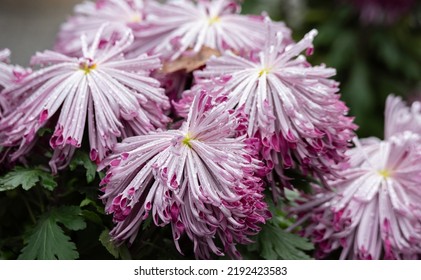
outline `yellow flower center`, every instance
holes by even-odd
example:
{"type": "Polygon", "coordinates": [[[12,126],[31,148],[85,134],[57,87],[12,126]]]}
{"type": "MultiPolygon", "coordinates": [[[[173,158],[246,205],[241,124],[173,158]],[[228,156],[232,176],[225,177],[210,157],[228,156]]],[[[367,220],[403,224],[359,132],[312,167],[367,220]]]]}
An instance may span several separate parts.
{"type": "Polygon", "coordinates": [[[209,18],[208,22],[210,26],[211,25],[212,25],[221,21],[219,16],[216,16],[209,18]]]}
{"type": "Polygon", "coordinates": [[[383,169],[384,170],[379,170],[378,173],[379,175],[386,179],[391,177],[391,172],[389,170],[383,169]]]}
{"type": "Polygon", "coordinates": [[[95,64],[91,64],[85,63],[81,65],[80,68],[82,70],[85,72],[85,75],[89,74],[91,71],[92,70],[96,69],[97,65],[95,64]]]}
{"type": "Polygon", "coordinates": [[[133,14],[130,19],[129,22],[134,23],[140,23],[142,20],[142,16],[141,18],[140,14],[135,13],[137,14],[133,14]]]}
{"type": "Polygon", "coordinates": [[[194,139],[188,134],[187,134],[182,141],[182,144],[186,145],[187,147],[192,148],[190,141],[194,139]]]}
{"type": "Polygon", "coordinates": [[[266,75],[270,73],[270,69],[268,68],[265,68],[261,69],[259,73],[259,77],[263,77],[261,76],[266,75]]]}

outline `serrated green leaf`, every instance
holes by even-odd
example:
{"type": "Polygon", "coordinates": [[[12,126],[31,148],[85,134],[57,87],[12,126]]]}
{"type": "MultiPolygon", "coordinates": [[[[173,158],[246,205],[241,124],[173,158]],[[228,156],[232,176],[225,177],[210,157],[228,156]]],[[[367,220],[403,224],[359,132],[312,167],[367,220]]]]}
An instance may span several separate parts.
{"type": "Polygon", "coordinates": [[[58,259],[63,260],[70,259],[77,259],[79,256],[75,245],[70,239],[56,223],[52,218],[43,218],[38,224],[31,235],[29,237],[26,243],[27,244],[23,249],[18,259],[27,259],[50,260],[58,259]]]}
{"type": "Polygon", "coordinates": [[[287,232],[275,225],[270,222],[264,226],[259,236],[259,245],[261,246],[261,250],[260,255],[265,259],[273,260],[278,259],[290,260],[311,259],[304,251],[312,250],[314,248],[313,244],[306,239],[292,233],[287,232]]]}
{"type": "Polygon", "coordinates": [[[32,168],[16,167],[4,176],[0,178],[0,191],[5,191],[14,189],[20,186],[25,190],[29,190],[33,187],[38,183],[45,188],[51,191],[58,185],[51,174],[37,168],[32,168]]]}
{"type": "Polygon", "coordinates": [[[54,217],[56,221],[61,223],[67,228],[74,231],[81,230],[85,228],[86,228],[86,224],[82,216],[82,210],[77,206],[65,206],[59,208],[52,211],[51,215],[54,217]]]}
{"type": "Polygon", "coordinates": [[[40,183],[44,188],[50,191],[52,191],[57,187],[57,183],[54,179],[54,178],[50,173],[42,172],[43,173],[39,173],[40,183]]]}
{"type": "Polygon", "coordinates": [[[91,183],[95,178],[97,166],[91,161],[88,155],[88,154],[78,151],[75,155],[72,161],[69,166],[72,171],[76,169],[77,166],[83,166],[86,170],[86,177],[87,183],[91,183]]]}
{"type": "Polygon", "coordinates": [[[62,229],[57,223],[61,223],[67,228],[71,230],[80,230],[85,228],[86,224],[81,215],[81,209],[77,206],[64,206],[52,210],[40,218],[37,224],[25,242],[26,246],[22,250],[19,259],[29,259],[50,260],[57,259],[61,260],[68,259],[77,259],[79,256],[75,244],[71,241],[70,237],[65,234],[62,229]]]}
{"type": "Polygon", "coordinates": [[[20,186],[25,190],[28,190],[34,186],[35,186],[39,179],[36,173],[32,170],[27,170],[23,168],[17,166],[14,170],[8,173],[3,177],[0,180],[0,190],[4,191],[5,190],[9,190],[14,189],[20,186]]]}

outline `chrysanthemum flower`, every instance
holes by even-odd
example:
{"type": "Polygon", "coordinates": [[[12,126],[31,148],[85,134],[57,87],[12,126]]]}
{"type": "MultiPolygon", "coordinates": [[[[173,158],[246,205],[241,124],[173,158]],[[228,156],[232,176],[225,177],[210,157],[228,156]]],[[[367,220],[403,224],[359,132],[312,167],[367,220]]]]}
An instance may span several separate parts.
{"type": "Polygon", "coordinates": [[[262,143],[262,155],[277,171],[281,175],[283,169],[294,166],[294,160],[298,161],[299,167],[305,170],[309,169],[321,174],[332,172],[333,164],[344,160],[349,141],[352,137],[355,126],[352,118],[346,116],[348,109],[339,99],[338,88],[338,83],[329,78],[336,74],[335,70],[324,66],[311,66],[300,53],[304,51],[313,52],[312,42],[317,33],[316,30],[312,30],[300,42],[289,44],[285,43],[282,33],[276,31],[271,24],[268,24],[267,41],[265,47],[259,54],[259,60],[245,58],[229,52],[219,58],[211,58],[204,70],[194,72],[198,84],[215,80],[226,83],[223,86],[229,97],[235,100],[236,107],[242,110],[249,116],[248,129],[248,136],[260,138],[262,143]]]}
{"type": "MultiPolygon", "coordinates": [[[[165,4],[160,4],[152,1],[148,7],[148,12],[146,20],[147,27],[139,32],[138,36],[142,41],[144,45],[140,50],[160,54],[165,58],[176,59],[186,51],[192,51],[197,53],[205,46],[216,50],[220,52],[227,50],[232,50],[238,52],[256,50],[261,48],[264,44],[265,34],[264,17],[239,15],[240,7],[235,1],[227,0],[203,0],[195,2],[191,0],[182,0],[178,1],[170,1],[165,4]]],[[[288,28],[280,22],[276,27],[289,36],[290,32],[288,28]]]]}
{"type": "MultiPolygon", "coordinates": [[[[107,33],[102,40],[115,40],[119,39],[126,29],[137,30],[145,17],[145,5],[143,0],[98,0],[95,2],[87,1],[74,7],[75,15],[63,24],[59,33],[55,47],[55,50],[64,54],[80,56],[82,44],[81,46],[80,35],[85,34],[87,38],[88,45],[92,43],[95,37],[97,31],[103,24],[108,23],[107,33]]],[[[126,52],[136,48],[136,39],[130,48],[126,49],[126,52]]]]}
{"type": "Polygon", "coordinates": [[[263,200],[261,176],[265,175],[262,163],[250,155],[246,138],[235,138],[238,122],[234,115],[229,112],[224,105],[214,106],[218,102],[203,91],[195,98],[187,120],[180,129],[160,132],[153,132],[147,135],[128,138],[114,148],[114,154],[104,161],[108,163],[109,168],[102,183],[106,184],[103,197],[106,204],[106,211],[113,214],[116,227],[110,232],[116,242],[128,241],[133,242],[141,226],[141,222],[151,216],[156,226],[171,225],[176,248],[181,252],[178,241],[184,232],[194,244],[194,252],[197,258],[210,258],[212,253],[221,256],[225,252],[234,257],[239,257],[235,244],[251,242],[248,236],[257,233],[260,229],[259,225],[271,216],[263,200]]]}
{"type": "Polygon", "coordinates": [[[385,117],[385,138],[387,139],[393,135],[405,131],[411,131],[417,134],[421,135],[421,102],[417,101],[413,102],[411,106],[409,107],[404,103],[400,97],[394,97],[390,95],[387,100],[386,104],[385,117]]]}
{"type": "Polygon", "coordinates": [[[410,126],[400,127],[401,120],[407,124],[411,113],[402,102],[400,98],[390,96],[387,101],[386,116],[386,138],[383,142],[375,138],[364,139],[360,141],[356,140],[357,146],[349,151],[350,159],[349,168],[341,172],[342,178],[328,182],[334,191],[321,188],[303,204],[296,207],[293,211],[300,213],[301,221],[311,218],[311,224],[304,229],[305,235],[310,236],[317,247],[317,257],[322,257],[339,248],[341,249],[341,258],[360,259],[400,259],[413,258],[421,253],[421,189],[419,185],[421,178],[421,164],[420,135],[413,131],[419,131],[419,127],[410,126]]]}
{"type": "Polygon", "coordinates": [[[3,91],[12,86],[21,82],[24,77],[31,73],[31,69],[26,69],[16,65],[12,65],[8,64],[9,60],[10,52],[8,49],[0,50],[0,118],[4,113],[9,110],[15,105],[16,101],[13,97],[9,97],[2,93],[3,91]]]}
{"type": "Polygon", "coordinates": [[[57,113],[58,117],[54,132],[50,140],[50,145],[54,150],[54,154],[50,164],[53,170],[66,166],[76,148],[81,147],[86,121],[89,125],[89,139],[91,150],[90,155],[92,160],[99,161],[103,159],[117,141],[118,137],[145,133],[158,127],[164,127],[169,120],[162,112],[169,107],[169,102],[157,80],[149,77],[149,72],[160,67],[160,62],[158,58],[144,55],[131,59],[124,59],[122,52],[130,47],[133,37],[129,30],[121,40],[100,50],[98,46],[101,36],[101,30],[99,30],[91,47],[88,49],[85,38],[82,36],[83,58],[74,58],[50,51],[39,53],[31,59],[33,63],[47,66],[29,75],[21,85],[14,87],[4,93],[19,96],[30,90],[31,94],[11,113],[0,121],[0,145],[6,147],[19,146],[11,155],[11,159],[15,160],[24,154],[35,139],[38,130],[42,127],[57,113]]]}

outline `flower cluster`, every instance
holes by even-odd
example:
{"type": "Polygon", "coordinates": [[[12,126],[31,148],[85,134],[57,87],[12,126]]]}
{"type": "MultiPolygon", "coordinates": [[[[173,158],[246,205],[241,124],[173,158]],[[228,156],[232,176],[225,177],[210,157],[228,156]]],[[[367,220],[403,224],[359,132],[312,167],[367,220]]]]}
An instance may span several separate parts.
{"type": "MultiPolygon", "coordinates": [[[[320,223],[308,228],[312,235],[324,230],[326,235],[321,239],[328,253],[344,242],[353,242],[352,236],[343,241],[324,223],[325,215],[333,215],[339,222],[331,222],[334,227],[343,227],[352,216],[361,214],[363,207],[374,209],[369,203],[382,184],[389,184],[394,191],[393,199],[386,203],[384,197],[376,202],[386,209],[391,203],[400,209],[369,218],[381,220],[383,240],[387,240],[387,255],[395,257],[413,256],[417,248],[410,243],[419,239],[415,225],[419,209],[411,208],[418,196],[412,194],[405,198],[403,189],[416,193],[411,181],[399,182],[397,170],[410,173],[416,169],[403,169],[402,161],[409,166],[418,162],[417,133],[410,129],[418,124],[418,106],[410,111],[398,102],[390,110],[399,111],[399,117],[389,117],[394,128],[387,128],[388,139],[382,147],[390,152],[390,160],[378,165],[383,154],[370,145],[348,151],[356,127],[346,105],[340,100],[339,83],[332,79],[337,71],[324,65],[314,66],[306,59],[313,51],[313,40],[318,31],[312,30],[296,43],[292,38],[291,31],[283,22],[274,22],[264,14],[257,16],[240,14],[240,5],[234,0],[170,0],[166,2],[150,0],[99,0],[76,5],[75,15],[62,25],[54,50],[38,53],[30,60],[35,70],[21,71],[4,63],[9,51],[0,51],[0,106],[3,112],[0,118],[0,144],[4,158],[14,163],[29,156],[41,138],[48,141],[52,154],[49,164],[53,173],[68,167],[76,150],[86,148],[92,161],[107,172],[101,183],[101,196],[107,214],[112,214],[115,227],[110,233],[112,241],[134,243],[145,219],[151,219],[157,227],[171,226],[175,246],[182,253],[180,239],[184,236],[193,243],[193,250],[196,258],[210,258],[214,255],[241,258],[237,244],[248,244],[271,216],[263,192],[272,190],[274,199],[280,199],[284,187],[294,187],[285,170],[293,169],[303,175],[314,176],[332,186],[356,186],[352,181],[365,172],[374,189],[360,193],[368,197],[349,206],[349,193],[343,202],[332,202],[336,194],[327,189],[321,189],[320,199],[325,203],[313,212],[320,223]],[[330,202],[343,206],[330,213],[330,202]],[[357,153],[375,159],[373,163],[367,161],[357,153]],[[397,225],[403,233],[404,238],[394,232],[397,225]],[[377,172],[367,171],[375,164],[377,172]],[[6,110],[9,104],[13,104],[13,110],[6,110]],[[397,131],[397,125],[406,131],[397,131]]],[[[376,257],[371,247],[379,243],[358,239],[358,254],[376,257]]]]}
{"type": "Polygon", "coordinates": [[[301,222],[310,218],[312,224],[304,229],[305,235],[311,237],[313,242],[317,245],[317,256],[322,257],[341,247],[341,258],[362,259],[401,259],[416,258],[421,252],[421,191],[419,184],[421,177],[420,122],[420,103],[414,103],[409,109],[399,97],[389,96],[386,103],[385,122],[385,141],[374,138],[355,140],[356,147],[348,152],[350,158],[349,165],[340,174],[342,178],[327,182],[334,190],[315,188],[317,192],[301,205],[293,210],[301,215],[301,222]]]}

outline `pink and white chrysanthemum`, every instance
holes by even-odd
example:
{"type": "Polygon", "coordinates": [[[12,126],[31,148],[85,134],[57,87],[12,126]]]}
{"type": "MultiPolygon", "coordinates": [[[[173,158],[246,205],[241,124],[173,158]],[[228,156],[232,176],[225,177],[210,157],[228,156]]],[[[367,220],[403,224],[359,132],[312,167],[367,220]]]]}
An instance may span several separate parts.
{"type": "Polygon", "coordinates": [[[180,129],[160,132],[152,132],[147,135],[127,138],[115,147],[114,154],[104,161],[110,166],[102,182],[105,186],[103,198],[106,204],[106,211],[112,214],[117,225],[111,232],[113,239],[118,242],[128,240],[132,243],[141,227],[141,222],[151,216],[156,226],[171,225],[176,248],[181,252],[178,241],[184,232],[194,244],[194,252],[197,258],[210,258],[212,253],[219,255],[227,253],[233,257],[240,257],[235,245],[251,242],[249,236],[257,233],[260,229],[259,224],[264,223],[271,216],[263,199],[261,177],[266,174],[261,162],[255,159],[248,151],[248,144],[244,137],[236,138],[238,122],[234,115],[229,112],[224,105],[214,106],[216,101],[204,91],[195,98],[187,120],[180,129]]]}
{"type": "MultiPolygon", "coordinates": [[[[95,2],[87,1],[74,7],[75,15],[62,25],[61,29],[58,35],[55,50],[64,54],[71,55],[80,56],[82,47],[80,37],[83,33],[87,38],[88,45],[92,43],[95,37],[97,30],[104,24],[108,24],[107,34],[103,34],[102,41],[119,40],[126,29],[137,30],[145,17],[145,0],[98,0],[95,2]]],[[[136,48],[136,38],[132,45],[126,52],[136,48]]]]}
{"type": "Polygon", "coordinates": [[[281,175],[284,168],[294,167],[294,161],[298,162],[299,167],[304,171],[311,170],[319,174],[334,173],[331,166],[346,159],[344,154],[347,149],[355,127],[352,118],[346,116],[348,109],[339,99],[338,88],[338,83],[330,78],[336,74],[335,70],[324,66],[311,66],[300,53],[307,49],[307,54],[313,50],[312,42],[318,31],[313,30],[297,43],[286,44],[282,33],[276,31],[272,25],[268,24],[267,41],[265,47],[259,54],[259,60],[241,57],[231,52],[226,52],[223,56],[211,58],[204,70],[195,72],[195,77],[198,84],[215,80],[221,82],[225,81],[224,89],[237,105],[249,117],[248,128],[248,136],[260,138],[262,143],[262,155],[277,171],[281,175]]]}
{"type": "Polygon", "coordinates": [[[11,160],[15,160],[24,154],[36,137],[37,131],[42,127],[57,113],[58,118],[53,135],[50,140],[50,146],[55,150],[50,164],[53,170],[66,166],[75,150],[81,146],[86,122],[89,126],[90,157],[94,161],[99,161],[103,159],[117,141],[117,138],[135,134],[143,134],[160,127],[164,127],[169,120],[162,111],[169,107],[169,102],[163,91],[159,86],[159,82],[149,76],[150,71],[160,67],[160,62],[158,58],[145,55],[130,59],[124,59],[123,52],[132,45],[133,37],[131,32],[127,31],[123,38],[114,44],[102,49],[98,49],[101,33],[100,29],[92,45],[88,50],[86,40],[82,36],[83,57],[75,58],[51,51],[40,53],[33,57],[32,64],[48,65],[30,74],[21,85],[12,88],[4,93],[20,96],[29,90],[31,94],[12,112],[0,121],[0,145],[6,147],[18,147],[11,155],[11,160]]]}
{"type": "Polygon", "coordinates": [[[421,164],[420,135],[413,131],[419,131],[419,127],[408,126],[406,130],[402,130],[395,118],[410,117],[411,113],[402,102],[400,98],[390,96],[387,101],[386,116],[386,139],[382,141],[376,138],[356,140],[356,147],[349,151],[350,160],[348,168],[340,173],[343,178],[327,182],[334,189],[317,188],[316,194],[310,196],[304,204],[297,207],[293,210],[301,215],[301,222],[310,218],[310,225],[304,229],[305,235],[309,236],[317,246],[317,257],[323,257],[340,247],[342,259],[401,259],[414,258],[421,253],[421,189],[419,183],[421,179],[421,164]]]}
{"type": "Polygon", "coordinates": [[[403,102],[401,97],[394,97],[393,95],[389,95],[386,102],[385,117],[385,129],[384,133],[386,139],[397,133],[405,131],[411,131],[417,134],[421,135],[421,102],[417,101],[413,102],[411,106],[409,107],[403,102]]]}
{"type": "MultiPolygon", "coordinates": [[[[146,20],[147,27],[139,32],[138,36],[144,44],[139,51],[146,52],[151,52],[162,55],[166,59],[174,60],[181,56],[184,52],[189,51],[197,53],[205,46],[221,52],[228,50],[239,52],[244,50],[248,52],[254,50],[260,49],[264,43],[265,35],[264,16],[251,16],[239,15],[240,7],[235,1],[229,0],[201,0],[197,1],[187,0],[181,0],[177,1],[170,1],[165,4],[160,4],[152,1],[148,7],[148,12],[146,20]]],[[[290,35],[289,29],[280,22],[277,27],[286,34],[290,35]]]]}
{"type": "Polygon", "coordinates": [[[2,91],[17,84],[21,83],[22,79],[31,73],[31,69],[26,69],[16,65],[11,65],[7,62],[9,62],[10,51],[7,49],[0,50],[0,118],[4,114],[14,106],[17,101],[15,98],[9,96],[9,97],[2,93],[2,91]]]}

